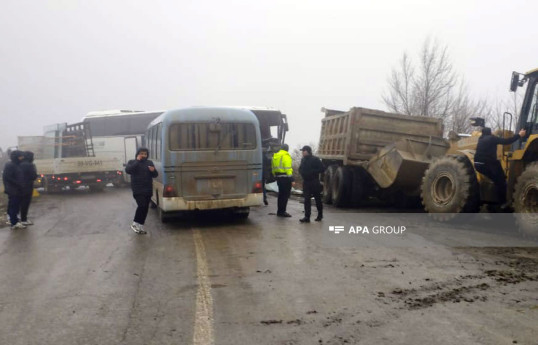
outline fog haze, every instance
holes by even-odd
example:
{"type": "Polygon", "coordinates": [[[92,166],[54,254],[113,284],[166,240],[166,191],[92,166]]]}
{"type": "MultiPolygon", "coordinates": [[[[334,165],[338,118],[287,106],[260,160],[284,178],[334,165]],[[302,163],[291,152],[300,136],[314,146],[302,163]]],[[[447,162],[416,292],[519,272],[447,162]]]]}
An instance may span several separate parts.
{"type": "Polygon", "coordinates": [[[165,0],[145,1],[3,0],[0,9],[0,148],[16,145],[16,135],[41,135],[43,126],[59,122],[77,122],[89,111],[112,109],[158,110],[198,105],[246,105],[275,107],[287,114],[290,124],[288,140],[291,146],[318,141],[322,107],[346,110],[354,105],[386,110],[381,98],[387,78],[405,50],[415,57],[426,37],[432,37],[447,45],[455,66],[465,77],[474,95],[491,98],[506,97],[511,71],[523,72],[538,67],[538,45],[530,41],[538,36],[536,17],[538,5],[535,1],[312,1],[179,1],[165,0]]]}

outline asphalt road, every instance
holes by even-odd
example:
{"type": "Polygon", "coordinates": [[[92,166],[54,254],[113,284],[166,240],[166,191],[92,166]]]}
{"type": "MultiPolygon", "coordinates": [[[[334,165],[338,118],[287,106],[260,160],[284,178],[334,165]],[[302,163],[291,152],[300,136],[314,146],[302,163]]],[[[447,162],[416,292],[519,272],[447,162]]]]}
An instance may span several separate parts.
{"type": "Polygon", "coordinates": [[[148,235],[138,235],[129,229],[135,206],[129,190],[108,188],[102,194],[81,190],[38,197],[29,214],[35,225],[23,230],[12,231],[7,227],[0,228],[0,344],[201,344],[538,344],[538,244],[522,238],[508,228],[493,235],[484,230],[443,224],[410,234],[395,245],[385,245],[385,237],[365,236],[360,245],[350,240],[332,240],[329,226],[362,220],[386,222],[388,218],[375,209],[326,210],[323,223],[299,224],[303,204],[290,200],[289,211],[295,217],[284,219],[275,217],[276,199],[270,196],[270,205],[252,210],[249,220],[241,220],[225,215],[204,213],[181,218],[169,224],[160,224],[154,209],[150,211],[147,223],[148,235]],[[493,240],[508,247],[490,247],[493,240]],[[446,241],[456,232],[458,236],[451,244],[446,241]],[[459,238],[471,239],[470,246],[459,238]]]}

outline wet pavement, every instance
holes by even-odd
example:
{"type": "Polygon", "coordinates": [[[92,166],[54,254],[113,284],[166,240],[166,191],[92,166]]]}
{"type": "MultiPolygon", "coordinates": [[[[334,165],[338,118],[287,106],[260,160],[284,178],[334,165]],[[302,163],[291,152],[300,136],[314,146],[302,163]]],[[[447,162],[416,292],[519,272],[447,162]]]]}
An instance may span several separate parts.
{"type": "Polygon", "coordinates": [[[522,238],[509,228],[492,235],[485,231],[445,224],[413,234],[404,245],[384,246],[379,237],[368,237],[362,246],[328,243],[329,226],[363,219],[384,221],[387,216],[374,209],[337,210],[327,207],[323,223],[300,224],[302,204],[292,199],[288,209],[293,218],[275,218],[276,198],[269,197],[270,206],[252,209],[249,220],[241,220],[228,215],[205,213],[182,217],[170,223],[160,224],[155,210],[150,210],[146,225],[149,235],[136,235],[129,227],[136,206],[128,189],[107,188],[102,194],[80,190],[40,196],[33,205],[29,216],[36,224],[24,230],[12,231],[7,227],[0,228],[0,344],[384,344],[538,344],[538,250],[535,242],[522,238]],[[514,243],[507,247],[470,247],[456,241],[457,248],[444,242],[451,230],[472,241],[473,245],[489,244],[493,235],[498,243],[514,243]]]}

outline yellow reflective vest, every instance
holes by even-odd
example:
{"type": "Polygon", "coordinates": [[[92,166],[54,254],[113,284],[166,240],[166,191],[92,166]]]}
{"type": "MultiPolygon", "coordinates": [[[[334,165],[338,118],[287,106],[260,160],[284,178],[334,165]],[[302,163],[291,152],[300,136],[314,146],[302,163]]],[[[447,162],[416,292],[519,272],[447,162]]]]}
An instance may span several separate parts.
{"type": "Polygon", "coordinates": [[[284,174],[288,176],[292,176],[293,171],[292,170],[292,159],[289,153],[285,150],[281,150],[274,154],[272,161],[272,172],[274,176],[284,174]]]}

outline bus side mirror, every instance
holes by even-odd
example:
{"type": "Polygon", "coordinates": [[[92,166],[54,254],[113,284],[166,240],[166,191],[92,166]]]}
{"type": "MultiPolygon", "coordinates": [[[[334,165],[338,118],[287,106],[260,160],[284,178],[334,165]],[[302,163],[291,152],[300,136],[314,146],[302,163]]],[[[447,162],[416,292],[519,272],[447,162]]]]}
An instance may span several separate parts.
{"type": "Polygon", "coordinates": [[[512,92],[516,92],[517,89],[519,84],[519,73],[518,73],[514,71],[512,74],[512,76],[510,86],[510,91],[512,92]]]}

